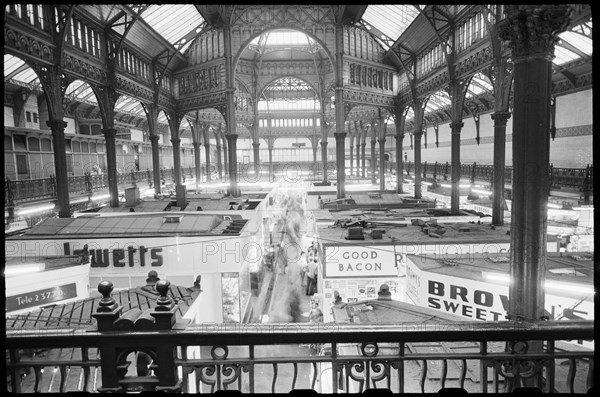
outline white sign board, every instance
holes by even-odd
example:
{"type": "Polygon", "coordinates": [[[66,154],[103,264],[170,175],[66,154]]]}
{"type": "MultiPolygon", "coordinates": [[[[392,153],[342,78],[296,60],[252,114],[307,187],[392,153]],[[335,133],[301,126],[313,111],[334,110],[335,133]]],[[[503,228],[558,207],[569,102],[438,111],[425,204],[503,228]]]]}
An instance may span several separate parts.
{"type": "MultiPolygon", "coordinates": [[[[457,315],[471,320],[492,321],[499,321],[506,320],[506,316],[509,309],[509,285],[502,285],[481,281],[439,274],[422,270],[409,259],[407,259],[406,295],[409,302],[419,306],[441,311],[448,314],[457,315]]],[[[582,292],[578,294],[572,290],[561,294],[559,289],[554,288],[546,283],[545,308],[555,320],[583,319],[590,320],[594,319],[593,291],[585,292],[593,288],[582,283],[579,288],[574,284],[573,289],[582,292]]],[[[593,347],[593,342],[582,341],[581,345],[593,347]]]]}
{"type": "Polygon", "coordinates": [[[324,278],[353,277],[386,277],[398,275],[398,263],[401,258],[400,254],[394,252],[393,246],[325,246],[324,278]]]}

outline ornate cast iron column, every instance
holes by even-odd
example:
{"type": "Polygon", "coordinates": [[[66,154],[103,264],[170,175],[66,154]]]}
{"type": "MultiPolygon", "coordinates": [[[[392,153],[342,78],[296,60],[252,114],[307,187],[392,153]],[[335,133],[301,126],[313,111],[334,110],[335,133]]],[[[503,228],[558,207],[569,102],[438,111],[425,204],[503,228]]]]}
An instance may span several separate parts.
{"type": "Polygon", "coordinates": [[[206,167],[206,181],[209,182],[211,181],[211,174],[212,172],[210,160],[210,143],[208,138],[204,144],[205,148],[205,159],[206,167]]]}
{"type": "Polygon", "coordinates": [[[375,174],[376,166],[376,144],[375,129],[376,128],[372,127],[372,133],[373,135],[371,141],[371,147],[370,145],[371,150],[371,154],[370,158],[371,158],[370,164],[371,176],[371,184],[375,185],[376,183],[376,178],[375,174]]]}
{"type": "Polygon", "coordinates": [[[403,170],[404,166],[402,154],[403,150],[404,130],[404,117],[396,117],[395,123],[396,133],[394,137],[396,141],[395,151],[396,161],[396,176],[397,182],[396,193],[403,193],[403,170]]]}
{"type": "Polygon", "coordinates": [[[151,142],[152,160],[153,170],[154,190],[157,195],[161,193],[161,184],[160,169],[159,146],[158,147],[159,136],[155,134],[150,134],[149,139],[151,142]]]}
{"type": "Polygon", "coordinates": [[[397,183],[396,192],[400,194],[403,193],[403,167],[402,150],[403,144],[404,134],[399,134],[394,136],[396,143],[395,151],[396,153],[396,173],[397,183]]]}
{"type": "Polygon", "coordinates": [[[351,135],[349,138],[350,138],[349,146],[350,156],[350,173],[351,177],[353,175],[354,157],[354,136],[351,135]]]}
{"type": "Polygon", "coordinates": [[[365,178],[366,176],[366,142],[364,141],[362,141],[360,146],[361,148],[361,160],[362,178],[365,178]]]}
{"type": "Polygon", "coordinates": [[[257,172],[260,172],[260,162],[259,155],[260,157],[259,151],[260,143],[258,142],[254,143],[252,143],[253,150],[254,164],[257,172]]]}
{"type": "Polygon", "coordinates": [[[172,147],[173,152],[174,172],[173,177],[175,181],[175,185],[177,186],[181,185],[181,169],[180,148],[180,144],[181,140],[178,138],[171,138],[172,147]]]}
{"type": "Polygon", "coordinates": [[[196,188],[198,189],[199,185],[201,182],[201,167],[200,148],[201,144],[198,142],[193,142],[194,152],[194,166],[195,170],[196,188]]]}
{"type": "MultiPolygon", "coordinates": [[[[323,183],[326,184],[328,183],[327,176],[327,144],[328,144],[327,140],[321,140],[320,144],[321,146],[321,155],[323,166],[323,183]]],[[[325,135],[326,137],[326,132],[325,135]]]]}
{"type": "Polygon", "coordinates": [[[229,193],[235,197],[240,196],[240,190],[238,186],[236,141],[237,141],[236,125],[235,92],[235,73],[233,57],[231,29],[230,25],[223,26],[224,38],[225,72],[226,92],[226,97],[227,101],[225,114],[226,126],[227,129],[226,134],[228,142],[224,142],[224,145],[227,145],[228,155],[225,160],[227,162],[229,171],[229,193]],[[233,146],[228,144],[233,142],[233,146]]]}
{"type": "Polygon", "coordinates": [[[500,37],[508,41],[511,48],[514,68],[513,153],[513,179],[511,225],[511,282],[509,290],[509,318],[513,320],[539,320],[544,317],[547,228],[547,207],[549,187],[549,143],[551,80],[554,45],[558,40],[558,34],[566,28],[570,9],[568,5],[545,6],[527,5],[507,5],[506,18],[498,24],[500,37]]]}
{"type": "MultiPolygon", "coordinates": [[[[230,183],[229,193],[234,197],[239,197],[241,194],[240,188],[238,186],[237,163],[232,160],[228,161],[228,171],[230,183]]],[[[237,142],[238,134],[226,134],[227,142],[227,148],[229,152],[229,159],[234,159],[236,158],[235,153],[237,149],[237,142]]]]}
{"type": "Polygon", "coordinates": [[[269,170],[269,182],[274,181],[275,179],[275,173],[272,156],[273,157],[274,140],[270,137],[267,143],[268,145],[269,170]]]}
{"type": "Polygon", "coordinates": [[[414,130],[412,134],[414,138],[414,197],[417,199],[422,199],[421,190],[422,166],[421,161],[421,138],[423,134],[423,124],[425,109],[423,102],[420,100],[413,100],[414,120],[414,130]]]}
{"type": "Polygon", "coordinates": [[[421,190],[422,169],[421,164],[421,138],[423,134],[423,130],[416,130],[413,132],[414,140],[414,161],[415,165],[414,174],[414,198],[418,199],[422,199],[421,190]]]}
{"type": "MultiPolygon", "coordinates": [[[[386,139],[382,136],[378,141],[379,145],[380,161],[379,167],[380,185],[380,191],[383,192],[385,191],[385,145],[386,139]]],[[[380,127],[383,128],[383,125],[380,127]]]]}
{"type": "Polygon", "coordinates": [[[116,155],[116,144],[115,139],[117,130],[115,128],[106,128],[101,130],[101,131],[105,138],[106,144],[107,168],[107,173],[110,198],[110,207],[115,208],[119,206],[118,183],[116,155]]]}
{"type": "Polygon", "coordinates": [[[217,156],[216,163],[218,175],[218,177],[221,181],[223,179],[223,175],[221,159],[221,150],[222,146],[220,145],[219,138],[217,138],[216,153],[216,158],[217,156]]]}
{"type": "Polygon", "coordinates": [[[463,121],[455,121],[450,123],[451,133],[451,160],[452,164],[451,169],[451,206],[450,213],[453,215],[458,215],[460,210],[459,208],[460,184],[461,171],[460,168],[460,136],[461,130],[464,125],[463,121]]]}
{"type": "Polygon", "coordinates": [[[360,157],[361,135],[361,129],[360,131],[358,125],[357,121],[354,121],[355,139],[355,143],[354,143],[356,150],[356,166],[355,173],[356,177],[360,177],[360,157]]]}
{"type": "Polygon", "coordinates": [[[492,224],[500,226],[504,225],[504,205],[505,165],[505,150],[506,124],[511,115],[511,112],[496,112],[491,115],[494,122],[494,157],[493,180],[493,192],[492,215],[492,224]]]}
{"type": "Polygon", "coordinates": [[[66,154],[65,135],[64,131],[67,125],[67,122],[60,120],[49,120],[45,123],[51,128],[52,134],[53,147],[54,151],[53,154],[55,163],[56,187],[59,211],[59,217],[63,218],[67,218],[71,216],[70,209],[70,205],[68,185],[68,177],[66,159],[66,154]]]}
{"type": "MultiPolygon", "coordinates": [[[[229,148],[228,142],[228,138],[224,137],[222,141],[223,157],[223,168],[225,171],[225,177],[226,181],[230,176],[229,170],[229,166],[230,160],[229,162],[229,157],[228,146],[229,148]]],[[[237,168],[236,171],[237,173],[237,168]]]]}
{"type": "Polygon", "coordinates": [[[345,197],[345,143],[346,132],[342,131],[343,132],[335,132],[334,135],[336,142],[336,161],[337,175],[336,179],[337,183],[337,198],[339,199],[345,197]]]}

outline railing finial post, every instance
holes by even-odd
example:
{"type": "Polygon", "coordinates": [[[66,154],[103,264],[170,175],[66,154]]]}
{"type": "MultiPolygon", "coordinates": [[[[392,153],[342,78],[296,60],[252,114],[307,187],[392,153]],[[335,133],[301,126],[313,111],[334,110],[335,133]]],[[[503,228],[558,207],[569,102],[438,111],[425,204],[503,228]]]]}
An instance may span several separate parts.
{"type": "Polygon", "coordinates": [[[113,288],[112,282],[106,280],[99,283],[98,290],[103,296],[96,311],[97,312],[91,315],[98,321],[98,331],[111,331],[115,330],[114,322],[119,318],[123,307],[118,305],[111,295],[113,288]]]}
{"type": "Polygon", "coordinates": [[[149,314],[156,319],[156,329],[163,330],[170,330],[175,323],[176,319],[175,313],[177,309],[177,305],[173,301],[168,295],[170,287],[170,282],[167,280],[161,280],[156,283],[156,289],[161,296],[157,300],[156,308],[149,314]]]}

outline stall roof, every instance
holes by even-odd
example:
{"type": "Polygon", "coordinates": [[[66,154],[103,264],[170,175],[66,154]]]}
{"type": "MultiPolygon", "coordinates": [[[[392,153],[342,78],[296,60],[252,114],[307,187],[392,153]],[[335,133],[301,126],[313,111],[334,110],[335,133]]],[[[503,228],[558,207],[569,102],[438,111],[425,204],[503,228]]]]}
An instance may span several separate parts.
{"type": "Polygon", "coordinates": [[[410,323],[414,324],[435,323],[442,323],[460,321],[467,321],[468,319],[444,313],[443,312],[394,300],[384,300],[375,299],[342,304],[331,307],[336,322],[371,323],[385,324],[410,323]]]}
{"type": "MultiPolygon", "coordinates": [[[[50,305],[27,313],[6,316],[6,330],[14,331],[19,330],[45,330],[70,328],[71,329],[85,329],[96,330],[97,322],[91,315],[96,312],[102,296],[97,296],[63,304],[50,305]]],[[[156,300],[161,296],[146,291],[139,287],[117,291],[113,291],[112,297],[123,309],[122,314],[134,308],[142,311],[156,307],[156,300]]],[[[176,313],[176,321],[180,320],[202,291],[198,289],[172,285],[169,290],[168,296],[173,300],[178,302],[178,307],[176,313]]]]}
{"type": "Polygon", "coordinates": [[[44,264],[44,270],[55,270],[70,267],[84,265],[82,261],[82,257],[78,255],[62,255],[64,256],[40,257],[36,257],[32,258],[28,257],[5,257],[5,270],[14,266],[23,266],[23,264],[44,264]]]}
{"type": "Polygon", "coordinates": [[[174,212],[165,212],[163,213],[130,213],[108,214],[101,216],[84,216],[76,218],[53,218],[47,219],[18,236],[12,237],[12,239],[18,239],[30,237],[41,238],[65,238],[71,236],[84,237],[114,237],[138,235],[138,236],[183,234],[200,235],[220,235],[226,232],[232,220],[226,220],[221,216],[209,214],[174,212]]]}
{"type": "Polygon", "coordinates": [[[335,210],[344,210],[361,208],[363,209],[372,208],[379,209],[402,208],[434,208],[435,205],[433,201],[425,199],[415,199],[411,197],[399,195],[395,193],[367,192],[353,193],[342,199],[338,199],[334,196],[322,194],[320,196],[322,200],[320,207],[324,209],[335,210]]]}
{"type": "MultiPolygon", "coordinates": [[[[480,224],[464,222],[437,224],[444,231],[432,228],[439,233],[429,233],[424,231],[433,229],[412,223],[406,226],[396,225],[389,225],[375,222],[363,229],[364,240],[347,239],[350,227],[334,226],[318,226],[318,233],[323,245],[355,245],[353,246],[380,244],[385,245],[430,244],[480,244],[510,243],[509,226],[494,226],[487,224],[480,224]],[[372,230],[382,230],[382,239],[373,239],[372,230]]],[[[361,223],[357,220],[356,224],[359,228],[361,223]]]]}
{"type": "MultiPolygon", "coordinates": [[[[408,257],[420,270],[434,273],[480,281],[484,281],[483,274],[486,272],[506,274],[510,274],[510,253],[470,253],[459,255],[448,254],[441,257],[434,254],[415,255],[409,254],[408,257]]],[[[592,253],[571,252],[573,253],[546,253],[546,280],[573,282],[581,284],[593,284],[594,274],[594,257],[592,253]]]]}

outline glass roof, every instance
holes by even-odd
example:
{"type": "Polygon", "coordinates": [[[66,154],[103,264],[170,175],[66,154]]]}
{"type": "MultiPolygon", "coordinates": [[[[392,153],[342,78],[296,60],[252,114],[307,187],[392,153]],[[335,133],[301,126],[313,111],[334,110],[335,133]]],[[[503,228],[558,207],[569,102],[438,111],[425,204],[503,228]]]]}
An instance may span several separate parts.
{"type": "Polygon", "coordinates": [[[169,42],[174,45],[178,43],[178,50],[183,53],[191,43],[193,36],[189,37],[190,33],[197,33],[204,20],[194,5],[190,4],[172,4],[160,5],[152,4],[142,12],[141,18],[169,42]],[[186,41],[179,43],[183,38],[186,41]]]}
{"type": "Polygon", "coordinates": [[[308,35],[302,32],[294,30],[277,30],[273,31],[268,31],[252,40],[250,44],[259,45],[259,41],[265,45],[316,45],[315,41],[311,39],[308,35]]]}
{"type": "MultiPolygon", "coordinates": [[[[140,16],[150,26],[183,53],[205,22],[195,6],[190,4],[173,4],[157,5],[149,5],[140,16]]],[[[391,44],[400,36],[419,14],[417,6],[401,4],[376,4],[367,6],[362,18],[367,27],[373,27],[372,33],[378,36],[384,43],[391,44]]],[[[553,65],[558,66],[582,58],[588,58],[590,63],[593,51],[592,32],[592,21],[590,20],[559,35],[560,41],[556,44],[553,65]]],[[[319,45],[307,35],[296,30],[281,29],[268,32],[254,39],[250,44],[260,49],[267,45],[284,46],[303,46],[318,49],[319,45]]],[[[41,90],[41,85],[36,73],[19,58],[15,56],[4,54],[4,81],[26,86],[35,90],[41,90]]],[[[89,86],[78,79],[68,87],[67,96],[88,103],[96,103],[96,99],[89,86]]],[[[121,96],[115,105],[116,111],[146,117],[139,100],[121,96]]],[[[493,90],[489,81],[483,74],[474,77],[467,93],[467,99],[493,90]]],[[[447,93],[440,91],[431,97],[427,105],[427,111],[435,111],[450,104],[447,93]]],[[[282,105],[286,110],[291,108],[312,109],[315,105],[315,101],[310,100],[306,102],[302,99],[294,104],[289,101],[280,101],[288,103],[277,105],[269,103],[270,110],[282,105]]],[[[166,118],[163,111],[159,113],[159,122],[166,123],[166,118]]]]}
{"type": "Polygon", "coordinates": [[[41,89],[41,84],[37,75],[24,61],[17,57],[4,54],[4,83],[11,81],[27,86],[32,89],[41,89]]]}
{"type": "Polygon", "coordinates": [[[362,17],[362,20],[375,28],[387,37],[379,37],[386,42],[395,42],[399,37],[414,20],[418,16],[419,11],[415,6],[406,4],[377,4],[368,6],[362,17]]]}
{"type": "Polygon", "coordinates": [[[591,21],[573,28],[569,31],[559,34],[560,41],[555,46],[555,57],[553,61],[554,65],[561,65],[582,57],[592,57],[592,23],[591,21]]]}
{"type": "Polygon", "coordinates": [[[438,91],[438,92],[430,96],[427,102],[426,107],[426,113],[432,112],[436,111],[440,109],[451,105],[451,100],[448,93],[445,91],[438,91]]]}

